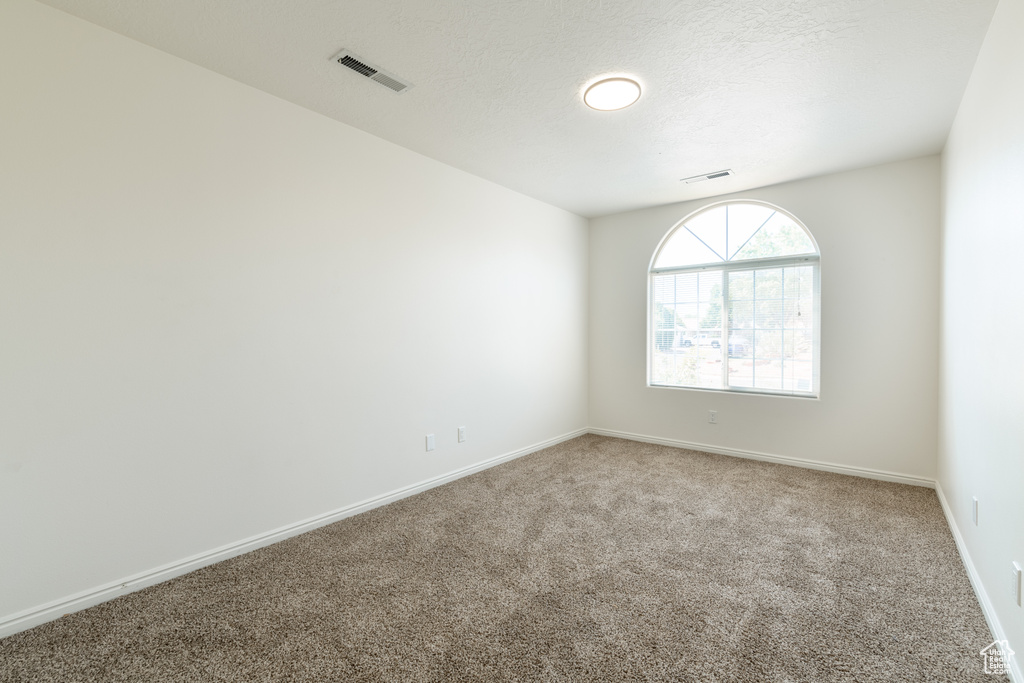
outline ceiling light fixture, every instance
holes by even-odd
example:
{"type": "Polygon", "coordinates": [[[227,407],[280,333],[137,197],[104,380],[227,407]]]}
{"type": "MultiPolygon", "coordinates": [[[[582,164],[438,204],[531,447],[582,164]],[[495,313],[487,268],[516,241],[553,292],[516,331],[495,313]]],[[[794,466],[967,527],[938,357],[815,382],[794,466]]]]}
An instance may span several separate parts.
{"type": "Polygon", "coordinates": [[[612,111],[622,109],[631,105],[637,101],[641,94],[641,88],[638,82],[632,79],[624,77],[613,77],[600,80],[587,87],[583,97],[584,101],[591,108],[601,111],[612,111]]]}

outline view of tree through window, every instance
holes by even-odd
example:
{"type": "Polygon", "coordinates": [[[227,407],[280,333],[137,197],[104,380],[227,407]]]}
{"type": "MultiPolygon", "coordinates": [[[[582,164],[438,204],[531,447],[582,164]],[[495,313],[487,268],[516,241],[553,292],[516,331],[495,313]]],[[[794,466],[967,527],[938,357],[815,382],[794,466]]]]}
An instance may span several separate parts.
{"type": "Polygon", "coordinates": [[[816,396],[818,391],[819,253],[808,232],[796,219],[775,207],[751,201],[713,205],[695,214],[673,229],[658,250],[651,271],[649,372],[652,385],[816,396]]]}

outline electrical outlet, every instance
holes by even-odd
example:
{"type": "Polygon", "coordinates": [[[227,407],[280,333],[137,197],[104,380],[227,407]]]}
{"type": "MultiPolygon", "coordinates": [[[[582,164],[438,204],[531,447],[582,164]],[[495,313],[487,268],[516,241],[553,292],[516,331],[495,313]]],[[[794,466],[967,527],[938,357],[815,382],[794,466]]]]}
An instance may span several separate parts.
{"type": "Polygon", "coordinates": [[[1011,585],[1013,598],[1017,606],[1022,606],[1022,569],[1020,564],[1016,562],[1012,562],[1012,583],[1011,585]]]}
{"type": "Polygon", "coordinates": [[[717,415],[717,410],[709,410],[708,422],[711,424],[718,424],[717,415]]]}
{"type": "Polygon", "coordinates": [[[435,448],[435,434],[427,434],[426,437],[426,451],[433,451],[435,448]]]}
{"type": "Polygon", "coordinates": [[[461,443],[466,441],[466,427],[462,426],[463,427],[458,427],[458,442],[461,443]]]}
{"type": "Polygon", "coordinates": [[[972,498],[972,512],[973,522],[975,526],[978,526],[979,520],[979,502],[976,496],[972,498]]]}

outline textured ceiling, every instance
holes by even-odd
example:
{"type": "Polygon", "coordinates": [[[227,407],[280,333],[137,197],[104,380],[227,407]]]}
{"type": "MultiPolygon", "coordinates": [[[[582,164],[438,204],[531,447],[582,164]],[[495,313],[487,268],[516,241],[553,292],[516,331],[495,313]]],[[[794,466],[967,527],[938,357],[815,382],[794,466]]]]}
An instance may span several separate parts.
{"type": "Polygon", "coordinates": [[[45,3],[443,162],[587,217],[718,194],[941,151],[997,0],[483,0],[44,0],[45,3]],[[607,73],[635,74],[645,91],[637,105],[619,112],[594,112],[581,103],[581,87],[607,73]],[[343,47],[416,85],[400,96],[329,61],[343,47]],[[679,179],[725,168],[735,169],[736,176],[686,186],[679,179]]]}

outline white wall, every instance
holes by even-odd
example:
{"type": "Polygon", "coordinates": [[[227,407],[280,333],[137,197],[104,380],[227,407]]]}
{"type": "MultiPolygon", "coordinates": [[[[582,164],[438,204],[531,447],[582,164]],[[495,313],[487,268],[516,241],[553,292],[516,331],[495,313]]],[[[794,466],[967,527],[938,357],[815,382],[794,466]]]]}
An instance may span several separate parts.
{"type": "Polygon", "coordinates": [[[586,427],[586,220],[463,173],[29,0],[0,2],[0,403],[0,624],[12,614],[578,430],[586,427]],[[437,451],[424,454],[424,434],[437,433],[437,451]],[[468,442],[456,444],[458,425],[468,427],[468,442]]]}
{"type": "Polygon", "coordinates": [[[590,425],[598,429],[874,470],[929,479],[934,477],[937,426],[938,278],[940,164],[936,156],[772,186],[728,196],[624,213],[592,220],[590,244],[590,425]],[[806,223],[821,249],[822,297],[822,347],[820,400],[646,387],[646,336],[647,272],[652,253],[666,232],[685,216],[705,204],[735,197],[761,199],[785,208],[806,223]],[[719,425],[707,424],[707,410],[718,410],[719,425]]]}
{"type": "Polygon", "coordinates": [[[1024,290],[1021,279],[1024,244],[1024,45],[1024,0],[1001,0],[961,105],[943,156],[944,192],[941,428],[938,475],[939,482],[995,614],[1020,662],[1024,654],[1024,610],[1013,602],[1010,590],[1011,561],[1024,565],[1024,290]],[[971,496],[979,497],[979,526],[972,524],[971,496]]]}

